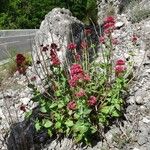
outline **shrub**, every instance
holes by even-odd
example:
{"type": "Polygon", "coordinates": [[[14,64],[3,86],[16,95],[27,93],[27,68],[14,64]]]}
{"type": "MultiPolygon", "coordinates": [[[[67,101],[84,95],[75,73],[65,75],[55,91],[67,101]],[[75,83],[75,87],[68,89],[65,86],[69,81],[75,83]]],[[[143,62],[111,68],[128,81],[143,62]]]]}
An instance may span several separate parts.
{"type": "MultiPolygon", "coordinates": [[[[42,45],[42,51],[43,55],[46,55],[45,51],[48,51],[50,54],[49,62],[50,60],[51,64],[50,68],[52,73],[47,72],[46,76],[46,81],[47,82],[43,83],[48,85],[43,94],[40,93],[34,85],[32,81],[36,80],[36,78],[31,78],[33,79],[29,85],[33,88],[34,94],[32,101],[35,101],[39,103],[39,114],[35,121],[35,127],[38,132],[46,129],[49,135],[49,136],[56,135],[65,135],[74,138],[76,142],[82,141],[87,143],[91,143],[91,136],[97,135],[101,135],[102,126],[108,126],[114,119],[122,116],[124,108],[125,102],[122,97],[122,94],[127,87],[128,80],[127,78],[130,73],[128,68],[130,63],[121,58],[117,60],[114,60],[114,52],[115,44],[117,44],[112,37],[112,33],[115,28],[115,17],[107,17],[104,21],[103,27],[104,29],[104,34],[98,38],[101,46],[101,50],[102,58],[97,58],[96,50],[97,46],[90,42],[90,35],[93,31],[89,29],[84,32],[87,36],[81,44],[81,48],[78,53],[76,47],[77,47],[76,43],[71,43],[67,46],[67,50],[70,52],[74,59],[72,64],[65,68],[63,63],[62,65],[57,55],[58,46],[54,43],[47,47],[46,48],[42,45]],[[91,50],[94,53],[91,57],[91,50]]],[[[16,59],[17,65],[22,68],[26,73],[26,67],[24,62],[25,58],[23,55],[19,56],[17,55],[16,59]]],[[[49,66],[44,70],[48,71],[49,66]]],[[[21,110],[26,111],[26,108],[21,110]]]]}
{"type": "Polygon", "coordinates": [[[96,0],[72,1],[74,0],[56,0],[58,1],[52,0],[28,0],[30,1],[22,0],[15,0],[11,1],[5,0],[7,1],[2,0],[2,2],[0,8],[0,28],[3,29],[15,29],[19,28],[23,29],[32,28],[39,28],[41,21],[43,20],[45,15],[54,8],[57,7],[66,8],[70,10],[74,16],[78,18],[80,20],[84,21],[84,22],[89,24],[89,18],[91,18],[96,24],[97,20],[97,11],[96,0]]]}

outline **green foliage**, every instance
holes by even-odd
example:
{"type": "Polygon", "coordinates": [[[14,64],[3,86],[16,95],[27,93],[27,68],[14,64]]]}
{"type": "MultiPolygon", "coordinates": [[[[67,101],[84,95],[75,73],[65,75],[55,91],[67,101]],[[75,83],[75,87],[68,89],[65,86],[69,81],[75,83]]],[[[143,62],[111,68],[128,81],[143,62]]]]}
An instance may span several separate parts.
{"type": "Polygon", "coordinates": [[[63,7],[69,9],[73,14],[75,16],[79,19],[87,23],[89,23],[89,19],[87,18],[91,18],[95,23],[97,20],[97,11],[96,0],[84,0],[80,1],[68,0],[56,0],[58,1],[52,0],[15,0],[11,1],[7,0],[6,1],[2,0],[2,2],[0,8],[0,13],[1,11],[0,18],[0,29],[15,29],[19,28],[23,29],[28,28],[39,28],[41,22],[44,18],[46,14],[54,8],[57,7],[63,7]]]}

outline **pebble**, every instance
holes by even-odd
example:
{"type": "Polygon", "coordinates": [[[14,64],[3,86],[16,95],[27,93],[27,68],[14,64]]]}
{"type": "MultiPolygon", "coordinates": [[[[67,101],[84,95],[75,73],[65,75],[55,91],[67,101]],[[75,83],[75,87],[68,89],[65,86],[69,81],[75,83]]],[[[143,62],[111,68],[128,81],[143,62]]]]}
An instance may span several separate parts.
{"type": "Polygon", "coordinates": [[[141,149],[135,148],[132,150],[139,150],[141,149]]]}
{"type": "Polygon", "coordinates": [[[142,121],[145,123],[150,123],[150,119],[148,119],[145,117],[144,116],[142,121]]]}
{"type": "Polygon", "coordinates": [[[30,99],[31,98],[25,97],[23,98],[21,98],[20,101],[25,105],[27,105],[29,103],[30,99]]]}
{"type": "Polygon", "coordinates": [[[142,96],[136,96],[135,101],[137,104],[143,104],[144,102],[142,96]]]}
{"type": "Polygon", "coordinates": [[[116,22],[115,26],[118,30],[119,29],[125,25],[124,22],[123,22],[119,21],[121,22],[116,22]]]}

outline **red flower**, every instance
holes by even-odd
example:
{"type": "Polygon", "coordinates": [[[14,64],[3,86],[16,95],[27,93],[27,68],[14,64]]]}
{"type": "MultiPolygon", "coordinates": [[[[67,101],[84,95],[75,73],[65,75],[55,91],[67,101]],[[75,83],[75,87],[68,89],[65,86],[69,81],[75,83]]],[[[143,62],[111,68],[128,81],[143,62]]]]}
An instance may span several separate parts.
{"type": "Polygon", "coordinates": [[[87,49],[88,47],[88,43],[84,41],[82,41],[81,44],[81,48],[83,49],[87,49]]]}
{"type": "Polygon", "coordinates": [[[71,77],[78,76],[76,77],[83,76],[84,73],[81,65],[79,64],[73,64],[70,69],[70,70],[71,77]]]}
{"type": "Polygon", "coordinates": [[[26,73],[26,67],[24,66],[20,67],[18,67],[17,70],[19,73],[20,74],[21,74],[25,75],[26,73]]]}
{"type": "Polygon", "coordinates": [[[41,62],[42,61],[38,60],[37,59],[36,64],[40,64],[41,62]]]}
{"type": "Polygon", "coordinates": [[[76,93],[75,92],[75,96],[79,98],[85,96],[85,91],[82,89],[80,89],[80,91],[76,93]]]}
{"type": "Polygon", "coordinates": [[[85,74],[83,78],[85,81],[90,81],[91,79],[89,75],[87,74],[85,74]]]}
{"type": "Polygon", "coordinates": [[[54,43],[52,43],[51,46],[52,49],[57,49],[57,45],[54,43]]]}
{"type": "Polygon", "coordinates": [[[77,85],[78,78],[74,78],[76,77],[73,78],[69,80],[69,85],[72,87],[76,87],[77,85]]]}
{"type": "Polygon", "coordinates": [[[113,38],[112,40],[112,44],[116,45],[119,44],[119,40],[118,42],[117,38],[113,38]]]}
{"type": "Polygon", "coordinates": [[[138,38],[135,34],[131,37],[133,38],[130,40],[134,43],[136,43],[138,38]]]}
{"type": "Polygon", "coordinates": [[[76,102],[75,101],[71,101],[67,104],[67,108],[71,110],[75,110],[76,108],[76,102]]]}
{"type": "Polygon", "coordinates": [[[114,17],[110,16],[111,17],[106,17],[104,20],[103,29],[104,27],[104,32],[105,34],[109,34],[114,30],[115,26],[115,21],[114,17]]]}
{"type": "Polygon", "coordinates": [[[88,101],[88,105],[91,106],[95,106],[97,102],[97,100],[95,96],[90,96],[90,97],[88,101]]]}
{"type": "Polygon", "coordinates": [[[30,77],[32,78],[29,80],[34,81],[36,80],[36,76],[32,76],[34,77],[30,77]]]}
{"type": "Polygon", "coordinates": [[[115,23],[114,25],[114,23],[108,23],[104,24],[103,28],[104,26],[104,29],[114,28],[115,23]]]}
{"type": "Polygon", "coordinates": [[[26,105],[22,104],[21,103],[20,109],[21,111],[26,112],[26,105]]]}
{"type": "Polygon", "coordinates": [[[105,44],[105,40],[104,36],[100,36],[99,38],[99,42],[103,44],[105,44]]]}
{"type": "Polygon", "coordinates": [[[119,59],[118,61],[117,59],[116,65],[125,65],[125,61],[121,59],[119,59]]]}
{"type": "Polygon", "coordinates": [[[61,64],[59,59],[58,58],[58,57],[54,58],[52,60],[52,65],[55,66],[59,66],[61,64]]]}
{"type": "Polygon", "coordinates": [[[72,43],[68,44],[67,48],[70,50],[72,50],[76,49],[77,45],[75,43],[72,43]]]}
{"type": "Polygon", "coordinates": [[[80,61],[80,55],[79,54],[75,54],[75,59],[78,61],[80,61]]]}
{"type": "Polygon", "coordinates": [[[113,16],[109,16],[109,17],[104,18],[104,23],[111,23],[109,22],[114,23],[115,23],[115,20],[113,16]]]}
{"type": "Polygon", "coordinates": [[[118,65],[115,67],[115,71],[118,75],[118,73],[123,73],[126,69],[126,67],[122,65],[118,65]]]}
{"type": "Polygon", "coordinates": [[[18,65],[22,65],[26,58],[22,55],[24,54],[17,54],[16,59],[17,66],[18,65]]]}
{"type": "Polygon", "coordinates": [[[87,29],[84,30],[84,34],[88,36],[89,35],[92,33],[92,30],[87,28],[87,29]]]}
{"type": "Polygon", "coordinates": [[[57,66],[61,64],[59,58],[58,57],[55,49],[51,49],[50,54],[51,58],[50,59],[52,63],[53,66],[57,66]]]}

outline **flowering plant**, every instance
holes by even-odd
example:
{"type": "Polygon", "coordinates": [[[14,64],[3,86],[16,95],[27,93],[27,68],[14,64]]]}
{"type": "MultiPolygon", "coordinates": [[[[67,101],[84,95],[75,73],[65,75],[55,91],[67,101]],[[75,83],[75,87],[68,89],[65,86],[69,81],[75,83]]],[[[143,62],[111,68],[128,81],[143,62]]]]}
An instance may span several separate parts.
{"type": "MultiPolygon", "coordinates": [[[[37,131],[47,129],[47,131],[50,136],[55,135],[60,135],[64,134],[67,136],[73,137],[77,142],[82,141],[88,143],[90,143],[91,136],[96,135],[100,135],[100,133],[102,126],[107,126],[115,118],[119,117],[123,114],[123,110],[125,102],[122,97],[122,93],[125,89],[128,81],[127,77],[128,69],[127,62],[121,58],[114,60],[114,50],[115,46],[113,36],[112,38],[112,33],[115,28],[115,21],[114,17],[106,17],[104,21],[103,27],[104,31],[103,35],[99,36],[100,47],[99,49],[100,57],[98,57],[95,48],[96,46],[89,42],[90,36],[92,30],[89,30],[84,33],[89,35],[81,43],[80,50],[80,55],[77,51],[77,43],[72,43],[68,44],[67,49],[73,56],[73,63],[66,68],[62,65],[57,54],[58,47],[54,42],[49,46],[44,47],[42,44],[42,48],[41,53],[46,53],[44,52],[49,51],[51,66],[51,75],[47,74],[47,82],[51,84],[45,91],[45,93],[41,94],[34,88],[35,96],[32,100],[39,102],[40,112],[35,122],[35,127],[37,131]],[[93,51],[92,56],[91,55],[91,50],[93,51]]],[[[24,57],[18,55],[16,59],[19,65],[26,59],[24,57]]],[[[38,64],[40,64],[40,60],[38,60],[38,64]]]]}

